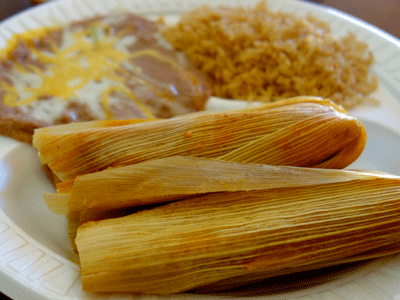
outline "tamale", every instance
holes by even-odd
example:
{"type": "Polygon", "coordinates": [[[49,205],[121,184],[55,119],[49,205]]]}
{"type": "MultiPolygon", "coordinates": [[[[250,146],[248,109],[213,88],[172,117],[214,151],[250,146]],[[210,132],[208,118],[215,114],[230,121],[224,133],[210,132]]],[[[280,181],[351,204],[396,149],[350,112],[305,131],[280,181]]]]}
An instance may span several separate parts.
{"type": "Polygon", "coordinates": [[[97,172],[79,176],[73,181],[69,181],[58,184],[58,194],[45,194],[44,198],[50,210],[58,214],[67,214],[69,222],[69,237],[75,250],[74,240],[78,226],[88,221],[105,219],[128,214],[133,211],[132,207],[149,205],[187,198],[209,193],[232,191],[246,191],[279,188],[306,186],[330,183],[370,179],[376,176],[367,172],[354,172],[346,170],[333,170],[239,163],[192,157],[169,157],[160,159],[151,160],[132,165],[113,168],[97,172]]]}
{"type": "Polygon", "coordinates": [[[36,130],[33,139],[33,145],[38,149],[42,162],[48,165],[61,181],[71,180],[77,176],[102,170],[107,168],[133,164],[147,160],[178,155],[185,156],[202,157],[241,162],[308,167],[343,168],[352,162],[361,154],[366,142],[365,127],[356,119],[347,115],[342,108],[325,99],[306,97],[298,97],[256,107],[220,112],[205,112],[191,114],[166,120],[158,120],[118,126],[107,121],[87,122],[84,126],[72,125],[55,126],[36,130]]]}
{"type": "Polygon", "coordinates": [[[177,293],[224,280],[265,274],[278,275],[293,270],[307,269],[311,266],[323,266],[367,255],[372,250],[400,243],[400,177],[372,173],[369,178],[311,185],[236,192],[217,192],[186,199],[119,218],[88,222],[79,227],[76,240],[81,266],[83,288],[88,291],[127,292],[151,294],[166,294],[177,293]]]}
{"type": "Polygon", "coordinates": [[[58,184],[58,194],[45,194],[44,197],[49,209],[58,214],[87,210],[98,212],[171,201],[216,192],[239,191],[246,191],[290,187],[311,186],[313,185],[375,178],[375,175],[365,172],[355,172],[347,170],[333,170],[241,163],[230,162],[204,158],[176,156],[146,161],[132,165],[112,168],[97,172],[79,176],[75,180],[58,184]]]}

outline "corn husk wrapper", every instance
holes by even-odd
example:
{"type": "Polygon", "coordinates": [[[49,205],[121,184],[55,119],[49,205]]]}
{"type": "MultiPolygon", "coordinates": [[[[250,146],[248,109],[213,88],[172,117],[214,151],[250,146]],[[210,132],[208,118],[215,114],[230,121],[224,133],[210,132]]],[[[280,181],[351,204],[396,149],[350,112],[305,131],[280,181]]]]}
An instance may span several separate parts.
{"type": "Polygon", "coordinates": [[[61,181],[73,180],[76,176],[99,171],[107,168],[133,164],[148,160],[172,156],[187,156],[213,158],[228,161],[309,167],[343,168],[350,164],[361,154],[366,142],[366,134],[363,125],[357,120],[347,115],[343,109],[328,100],[309,97],[298,97],[256,107],[220,112],[205,112],[187,115],[166,120],[141,122],[137,120],[135,124],[119,124],[114,121],[100,121],[49,127],[35,130],[33,138],[33,146],[37,148],[42,162],[47,165],[61,181]]]}
{"type": "Polygon", "coordinates": [[[44,198],[50,210],[58,214],[67,214],[72,212],[88,210],[99,211],[109,211],[117,209],[160,203],[216,192],[261,190],[266,189],[307,186],[348,181],[375,179],[376,175],[366,172],[355,172],[347,170],[335,170],[254,164],[229,162],[203,158],[176,156],[146,161],[132,165],[113,168],[97,172],[79,176],[73,181],[64,182],[58,185],[58,194],[45,194],[44,198]]]}
{"type": "MultiPolygon", "coordinates": [[[[223,280],[198,288],[193,289],[193,293],[208,294],[218,292],[219,294],[230,295],[237,297],[242,296],[249,296],[264,295],[272,292],[276,293],[280,289],[275,286],[272,289],[269,285],[268,279],[279,276],[333,267],[341,265],[340,271],[347,272],[357,263],[382,263],[391,256],[400,252],[400,242],[377,248],[337,260],[333,260],[320,263],[312,264],[294,268],[290,268],[262,273],[254,273],[223,280]],[[375,261],[375,259],[380,259],[380,261],[375,261]],[[255,285],[258,288],[254,290],[255,285]]],[[[323,283],[328,279],[320,274],[326,273],[322,271],[312,278],[308,278],[307,285],[323,283]]],[[[297,283],[304,287],[305,282],[301,282],[301,275],[299,274],[295,278],[300,279],[300,281],[296,282],[286,282],[285,287],[285,291],[293,288],[292,283],[295,287],[297,283]]],[[[330,274],[329,279],[337,275],[330,274]]]]}
{"type": "Polygon", "coordinates": [[[276,188],[261,190],[209,193],[118,218],[88,222],[79,227],[76,240],[81,265],[83,289],[91,291],[126,292],[153,294],[164,294],[177,293],[224,280],[278,275],[292,271],[321,267],[376,255],[373,249],[398,248],[400,233],[400,184],[399,177],[373,174],[370,178],[302,186],[276,188]]]}
{"type": "Polygon", "coordinates": [[[151,160],[132,165],[113,168],[97,172],[79,176],[73,181],[64,182],[58,185],[58,194],[44,194],[44,198],[50,210],[58,214],[67,214],[69,222],[69,235],[73,247],[78,226],[88,221],[98,220],[116,217],[130,213],[135,210],[129,208],[140,206],[150,205],[183,199],[209,193],[232,191],[247,191],[291,187],[310,186],[314,185],[375,178],[375,176],[365,172],[355,172],[340,170],[335,170],[239,163],[192,157],[169,157],[160,159],[151,160]]]}

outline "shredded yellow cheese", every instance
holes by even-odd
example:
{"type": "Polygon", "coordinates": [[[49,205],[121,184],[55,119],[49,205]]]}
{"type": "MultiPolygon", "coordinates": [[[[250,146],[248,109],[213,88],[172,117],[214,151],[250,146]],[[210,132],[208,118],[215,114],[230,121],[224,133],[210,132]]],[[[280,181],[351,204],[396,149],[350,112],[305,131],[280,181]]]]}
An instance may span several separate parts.
{"type": "MultiPolygon", "coordinates": [[[[41,96],[50,95],[65,100],[70,98],[76,96],[75,91],[78,90],[88,84],[90,80],[94,80],[98,81],[104,78],[107,78],[117,83],[122,83],[123,79],[115,74],[115,70],[119,68],[121,62],[129,58],[129,54],[115,49],[115,42],[121,37],[118,35],[113,37],[109,36],[99,39],[95,42],[89,38],[90,34],[90,29],[76,31],[72,33],[71,45],[64,49],[54,48],[54,53],[49,53],[43,52],[34,48],[29,49],[43,62],[47,64],[46,71],[36,68],[35,73],[40,76],[41,82],[40,88],[30,87],[26,87],[25,91],[32,94],[32,96],[18,101],[17,97],[18,93],[13,86],[6,86],[9,93],[5,98],[3,102],[7,105],[12,106],[26,105],[36,100],[41,96]],[[71,82],[75,82],[79,78],[79,83],[74,85],[70,85],[71,82]]],[[[27,74],[30,72],[20,66],[16,66],[21,74],[27,74]]]]}
{"type": "MultiPolygon", "coordinates": [[[[67,27],[63,29],[62,41],[59,47],[53,42],[51,51],[44,51],[33,46],[32,39],[48,34],[50,29],[46,30],[34,30],[17,36],[9,41],[7,49],[14,49],[18,44],[18,40],[22,39],[28,46],[33,56],[40,62],[45,64],[44,70],[36,66],[14,64],[10,77],[12,83],[0,82],[0,87],[5,93],[3,97],[3,104],[14,107],[30,105],[42,97],[51,97],[59,101],[64,101],[74,98],[89,102],[93,100],[98,103],[96,108],[91,110],[96,110],[108,119],[113,119],[109,98],[110,94],[117,91],[122,93],[134,102],[148,118],[155,118],[149,109],[139,101],[135,95],[126,85],[127,71],[130,77],[145,85],[153,92],[166,98],[170,101],[174,101],[174,89],[167,84],[148,77],[142,72],[141,68],[133,63],[132,59],[144,56],[149,56],[169,65],[174,69],[186,73],[184,68],[171,59],[164,56],[153,49],[146,49],[131,53],[127,48],[136,42],[136,36],[129,33],[129,29],[120,31],[117,35],[109,34],[110,30],[107,25],[97,21],[86,28],[80,27],[75,29],[67,27]],[[156,87],[163,86],[162,91],[156,87]]],[[[0,54],[5,55],[4,51],[0,54]]]]}

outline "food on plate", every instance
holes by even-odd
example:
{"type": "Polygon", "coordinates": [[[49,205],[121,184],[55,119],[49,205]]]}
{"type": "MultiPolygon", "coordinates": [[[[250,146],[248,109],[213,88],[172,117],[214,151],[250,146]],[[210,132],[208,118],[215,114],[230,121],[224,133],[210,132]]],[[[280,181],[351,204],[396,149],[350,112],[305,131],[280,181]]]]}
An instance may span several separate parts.
{"type": "Polygon", "coordinates": [[[239,162],[326,168],[343,168],[352,163],[363,151],[366,140],[366,132],[362,123],[349,115],[340,107],[326,99],[307,97],[297,97],[259,106],[219,112],[201,112],[163,120],[145,121],[126,125],[130,121],[99,121],[48,127],[35,130],[33,138],[33,145],[38,151],[42,163],[48,166],[61,181],[73,180],[76,176],[103,170],[107,168],[133,164],[147,160],[172,156],[185,156],[204,157],[239,162]]]}
{"type": "Polygon", "coordinates": [[[315,169],[311,171],[305,168],[236,163],[204,158],[175,156],[159,159],[149,160],[132,165],[112,168],[102,171],[79,176],[73,181],[69,181],[58,185],[57,193],[44,194],[44,199],[50,210],[55,213],[67,215],[69,222],[69,234],[73,247],[78,226],[86,222],[124,215],[132,212],[133,207],[163,203],[192,197],[207,193],[256,190],[276,188],[283,188],[287,186],[309,186],[317,184],[371,178],[369,174],[337,171],[337,172],[324,169],[315,169]]]}
{"type": "Polygon", "coordinates": [[[184,51],[199,70],[206,74],[212,81],[214,95],[225,98],[265,101],[274,101],[279,99],[302,95],[310,95],[328,98],[348,109],[352,108],[364,102],[377,103],[370,95],[378,86],[378,79],[369,72],[374,59],[366,44],[358,40],[354,34],[350,33],[343,37],[333,37],[329,24],[310,14],[304,17],[289,13],[275,12],[267,8],[264,1],[253,8],[234,7],[216,7],[202,6],[182,15],[178,23],[167,28],[164,32],[164,37],[178,49],[184,51]]]}
{"type": "MultiPolygon", "coordinates": [[[[398,251],[400,223],[400,178],[396,176],[343,170],[324,170],[300,168],[289,168],[288,179],[279,187],[267,186],[263,189],[240,190],[240,181],[236,182],[239,187],[239,191],[224,191],[192,196],[179,201],[118,218],[87,222],[78,228],[76,243],[79,254],[83,289],[95,292],[125,292],[151,294],[168,294],[182,292],[217,282],[223,288],[223,281],[228,285],[289,273],[384,255],[398,251]],[[318,183],[318,172],[336,174],[326,181],[324,175],[318,183]],[[312,178],[313,184],[306,186],[298,182],[305,180],[303,176],[312,178]]],[[[274,177],[276,169],[267,167],[265,173],[272,172],[266,176],[274,177]]],[[[283,171],[289,167],[278,167],[283,171]]],[[[196,165],[191,172],[196,173],[196,165]]],[[[281,174],[277,173],[278,183],[281,174]]],[[[150,176],[149,189],[152,183],[150,176]]]]}
{"type": "Polygon", "coordinates": [[[86,222],[124,215],[132,212],[131,208],[146,205],[151,205],[184,199],[208,193],[257,190],[272,188],[283,188],[287,186],[309,186],[318,184],[369,178],[368,174],[358,174],[339,171],[335,172],[324,169],[315,169],[311,172],[305,168],[236,163],[204,158],[176,156],[150,160],[127,166],[113,168],[102,171],[79,176],[72,182],[63,183],[58,185],[57,193],[46,194],[42,195],[50,210],[55,213],[67,215],[69,222],[69,233],[73,247],[78,226],[86,222]]]}
{"type": "Polygon", "coordinates": [[[44,197],[49,209],[58,214],[67,214],[72,212],[89,210],[95,212],[109,211],[117,209],[167,202],[213,192],[257,190],[271,188],[281,188],[287,186],[308,186],[318,184],[369,178],[375,176],[365,173],[345,172],[341,170],[332,171],[325,169],[312,169],[296,167],[238,163],[223,161],[215,159],[181,156],[174,156],[158,159],[154,159],[131,165],[112,168],[79,176],[75,180],[59,185],[57,194],[45,194],[44,197]]]}
{"type": "Polygon", "coordinates": [[[209,84],[203,75],[195,69],[183,52],[177,51],[163,38],[158,24],[127,12],[121,11],[72,23],[68,25],[38,29],[14,36],[0,55],[0,134],[12,137],[23,142],[31,143],[34,129],[57,124],[103,119],[166,118],[202,110],[211,92],[209,84]]]}

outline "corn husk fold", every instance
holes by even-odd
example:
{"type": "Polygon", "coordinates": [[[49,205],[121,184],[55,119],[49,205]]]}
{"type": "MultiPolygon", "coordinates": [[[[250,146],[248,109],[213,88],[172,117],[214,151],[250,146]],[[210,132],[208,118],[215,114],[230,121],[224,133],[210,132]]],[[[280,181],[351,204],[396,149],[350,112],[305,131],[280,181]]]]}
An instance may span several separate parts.
{"type": "Polygon", "coordinates": [[[90,291],[125,292],[152,294],[170,294],[184,291],[233,278],[267,277],[304,269],[315,268],[377,255],[376,249],[392,248],[397,251],[400,235],[400,179],[395,176],[372,174],[364,178],[357,172],[351,172],[361,176],[355,179],[303,186],[289,186],[257,190],[218,192],[196,196],[155,208],[138,212],[125,217],[87,222],[78,228],[76,243],[80,258],[83,288],[90,291]]]}
{"type": "Polygon", "coordinates": [[[308,97],[298,97],[256,107],[220,112],[205,112],[187,115],[170,119],[144,122],[136,121],[132,124],[112,121],[100,121],[37,129],[33,137],[33,146],[37,148],[42,162],[47,165],[61,181],[73,180],[76,176],[99,171],[107,168],[133,164],[148,160],[172,156],[187,156],[213,158],[222,160],[277,165],[285,165],[307,167],[344,168],[356,159],[361,153],[365,145],[366,137],[365,129],[359,121],[347,115],[342,108],[325,99],[308,97]]]}

